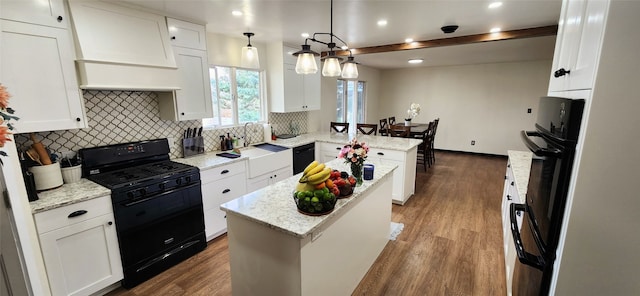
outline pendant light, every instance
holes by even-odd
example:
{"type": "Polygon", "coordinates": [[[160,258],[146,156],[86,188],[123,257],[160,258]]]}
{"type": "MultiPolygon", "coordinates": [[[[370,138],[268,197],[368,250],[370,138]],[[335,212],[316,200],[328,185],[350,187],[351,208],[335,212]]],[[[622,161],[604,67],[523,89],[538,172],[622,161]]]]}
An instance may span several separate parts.
{"type": "Polygon", "coordinates": [[[355,79],[358,77],[357,64],[351,54],[346,62],[343,63],[345,68],[349,68],[346,74],[344,72],[345,70],[340,67],[341,58],[337,57],[336,52],[333,50],[336,46],[334,38],[341,42],[344,45],[343,48],[348,48],[347,44],[337,36],[333,34],[333,0],[331,0],[330,33],[314,33],[312,38],[306,38],[301,50],[293,54],[297,56],[296,73],[301,74],[313,74],[317,72],[317,66],[314,57],[320,55],[310,49],[310,45],[306,44],[308,40],[327,45],[329,49],[328,53],[322,60],[324,63],[322,71],[322,75],[326,77],[338,77],[342,75],[343,78],[355,79]],[[329,35],[329,42],[326,42],[316,39],[316,35],[329,35]]]}
{"type": "Polygon", "coordinates": [[[347,59],[347,61],[343,62],[343,66],[342,73],[341,77],[345,79],[357,79],[358,75],[358,71],[357,64],[354,59],[350,51],[350,55],[347,59]]]}
{"type": "Polygon", "coordinates": [[[246,68],[259,69],[260,67],[259,62],[259,58],[257,49],[251,45],[250,38],[255,34],[250,32],[246,32],[242,34],[248,37],[248,45],[242,48],[241,63],[241,67],[246,68]]]}

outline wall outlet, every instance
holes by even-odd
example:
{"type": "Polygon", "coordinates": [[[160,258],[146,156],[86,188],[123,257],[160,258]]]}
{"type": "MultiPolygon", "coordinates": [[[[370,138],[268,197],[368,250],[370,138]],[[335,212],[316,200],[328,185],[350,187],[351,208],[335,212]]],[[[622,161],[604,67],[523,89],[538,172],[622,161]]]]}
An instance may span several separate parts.
{"type": "Polygon", "coordinates": [[[471,143],[471,145],[475,145],[475,140],[472,140],[471,143]]]}
{"type": "Polygon", "coordinates": [[[532,113],[532,109],[530,108],[528,108],[527,111],[527,113],[532,113]]]}
{"type": "Polygon", "coordinates": [[[170,149],[175,145],[176,145],[175,138],[171,137],[167,137],[168,142],[170,149]]]}

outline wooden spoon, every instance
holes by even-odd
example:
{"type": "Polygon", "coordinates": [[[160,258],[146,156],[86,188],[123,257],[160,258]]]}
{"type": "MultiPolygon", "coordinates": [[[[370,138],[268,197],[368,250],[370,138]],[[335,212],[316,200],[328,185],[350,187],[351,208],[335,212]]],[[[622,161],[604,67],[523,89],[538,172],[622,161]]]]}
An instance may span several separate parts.
{"type": "Polygon", "coordinates": [[[32,148],[35,150],[42,165],[47,165],[52,164],[52,163],[48,154],[44,146],[41,142],[37,140],[34,133],[31,133],[31,140],[33,141],[32,148]]]}
{"type": "Polygon", "coordinates": [[[31,148],[29,148],[26,152],[27,156],[32,160],[40,164],[41,165],[43,165],[38,154],[33,147],[31,148]]]}

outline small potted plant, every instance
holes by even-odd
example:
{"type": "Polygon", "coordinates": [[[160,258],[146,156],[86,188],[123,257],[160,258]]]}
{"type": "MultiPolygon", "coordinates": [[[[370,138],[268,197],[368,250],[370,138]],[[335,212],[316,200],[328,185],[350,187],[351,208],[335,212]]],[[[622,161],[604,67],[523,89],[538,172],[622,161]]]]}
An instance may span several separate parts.
{"type": "Polygon", "coordinates": [[[408,118],[405,118],[405,126],[410,126],[411,124],[411,120],[417,116],[420,112],[421,109],[419,104],[415,103],[411,103],[410,108],[407,110],[408,118]]]}

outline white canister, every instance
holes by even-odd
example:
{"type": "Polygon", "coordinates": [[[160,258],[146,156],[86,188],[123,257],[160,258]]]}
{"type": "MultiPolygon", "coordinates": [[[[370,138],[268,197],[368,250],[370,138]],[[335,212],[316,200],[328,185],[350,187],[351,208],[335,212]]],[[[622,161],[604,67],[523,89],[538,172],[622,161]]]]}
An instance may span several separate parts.
{"type": "Polygon", "coordinates": [[[57,162],[49,165],[35,166],[29,168],[28,170],[34,174],[36,190],[40,191],[55,188],[63,185],[63,181],[59,163],[57,162]]]}
{"type": "Polygon", "coordinates": [[[78,166],[67,167],[61,168],[62,177],[64,182],[68,184],[76,182],[80,180],[82,175],[81,165],[76,165],[78,166]]]}

